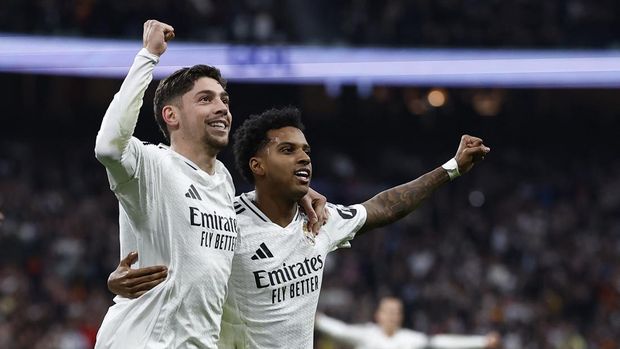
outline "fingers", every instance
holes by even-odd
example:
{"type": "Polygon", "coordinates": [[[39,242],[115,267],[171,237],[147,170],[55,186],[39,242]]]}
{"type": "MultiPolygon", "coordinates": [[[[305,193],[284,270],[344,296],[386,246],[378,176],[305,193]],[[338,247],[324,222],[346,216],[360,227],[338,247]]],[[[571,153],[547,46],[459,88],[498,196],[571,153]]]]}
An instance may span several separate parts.
{"type": "Polygon", "coordinates": [[[142,268],[134,269],[129,270],[126,275],[126,278],[129,278],[134,279],[146,276],[160,274],[158,273],[163,273],[167,274],[167,268],[164,266],[149,266],[151,267],[146,267],[142,268]]]}
{"type": "Polygon", "coordinates": [[[138,260],[138,254],[136,251],[132,251],[124,258],[120,261],[119,266],[128,268],[138,260]]]}
{"type": "Polygon", "coordinates": [[[483,142],[484,141],[480,138],[472,136],[466,134],[462,136],[461,141],[465,146],[469,147],[473,147],[480,146],[483,142]]]}
{"type": "Polygon", "coordinates": [[[329,213],[326,207],[326,203],[327,203],[326,199],[322,200],[317,199],[314,203],[313,207],[316,213],[317,217],[316,221],[312,227],[312,232],[316,235],[318,235],[320,229],[326,222],[328,218],[329,213]]]}
{"type": "Polygon", "coordinates": [[[128,287],[133,290],[147,290],[151,288],[165,280],[167,276],[167,270],[162,271],[141,276],[128,276],[126,280],[123,282],[124,286],[128,287]],[[153,286],[149,287],[147,286],[153,284],[153,286]]]}
{"type": "Polygon", "coordinates": [[[489,153],[490,152],[490,148],[484,145],[478,145],[480,146],[470,147],[469,147],[463,150],[464,153],[475,155],[473,154],[481,154],[485,155],[489,153]]]}
{"type": "Polygon", "coordinates": [[[146,49],[151,53],[160,56],[166,51],[167,45],[167,41],[172,40],[175,36],[173,27],[168,24],[154,20],[147,20],[144,24],[143,42],[146,49]]]}

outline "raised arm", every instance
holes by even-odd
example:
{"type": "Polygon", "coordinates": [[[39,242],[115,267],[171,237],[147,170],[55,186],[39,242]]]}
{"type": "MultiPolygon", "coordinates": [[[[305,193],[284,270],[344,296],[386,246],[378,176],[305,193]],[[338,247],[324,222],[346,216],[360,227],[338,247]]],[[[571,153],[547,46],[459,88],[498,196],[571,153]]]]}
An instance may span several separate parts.
{"type": "Polygon", "coordinates": [[[366,208],[367,214],[366,222],[357,235],[361,234],[372,229],[390,224],[400,219],[413,211],[440,186],[469,171],[476,162],[483,160],[490,149],[484,145],[482,139],[467,135],[462,135],[455,157],[442,166],[427,173],[414,180],[382,192],[362,204],[366,208]]]}
{"type": "Polygon", "coordinates": [[[119,176],[131,174],[131,164],[120,166],[125,157],[129,142],[134,132],[145,91],[152,80],[152,71],[159,60],[159,56],[165,52],[168,40],[175,36],[172,26],[153,20],[148,20],[144,25],[143,43],[144,47],[137,55],[119,91],[114,97],[103,119],[95,144],[95,154],[98,160],[103,163],[114,176],[119,176]]]}

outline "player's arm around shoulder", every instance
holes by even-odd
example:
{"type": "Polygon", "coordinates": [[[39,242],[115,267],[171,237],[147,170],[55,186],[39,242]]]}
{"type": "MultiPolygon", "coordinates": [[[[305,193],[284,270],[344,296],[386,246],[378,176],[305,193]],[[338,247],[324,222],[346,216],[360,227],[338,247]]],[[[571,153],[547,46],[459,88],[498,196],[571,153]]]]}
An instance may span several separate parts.
{"type": "Polygon", "coordinates": [[[463,135],[461,139],[455,156],[443,165],[409,182],[381,192],[362,204],[367,210],[367,221],[358,234],[361,234],[372,229],[390,224],[402,218],[413,211],[440,186],[471,170],[475,163],[481,161],[490,150],[480,138],[467,135],[463,135]]]}

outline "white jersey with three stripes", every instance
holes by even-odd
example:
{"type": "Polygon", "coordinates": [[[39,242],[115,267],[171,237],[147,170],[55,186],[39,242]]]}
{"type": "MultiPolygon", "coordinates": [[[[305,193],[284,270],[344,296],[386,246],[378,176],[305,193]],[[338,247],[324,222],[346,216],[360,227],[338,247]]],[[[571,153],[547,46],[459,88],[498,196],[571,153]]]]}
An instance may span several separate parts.
{"type": "Polygon", "coordinates": [[[285,228],[270,221],[253,202],[254,192],[238,196],[235,202],[239,231],[229,285],[229,290],[222,319],[222,329],[218,345],[219,349],[235,349],[282,348],[311,349],[313,344],[314,320],[327,253],[346,245],[366,221],[366,209],[361,205],[347,206],[328,204],[329,218],[316,237],[306,228],[307,218],[299,209],[292,222],[285,228]]]}

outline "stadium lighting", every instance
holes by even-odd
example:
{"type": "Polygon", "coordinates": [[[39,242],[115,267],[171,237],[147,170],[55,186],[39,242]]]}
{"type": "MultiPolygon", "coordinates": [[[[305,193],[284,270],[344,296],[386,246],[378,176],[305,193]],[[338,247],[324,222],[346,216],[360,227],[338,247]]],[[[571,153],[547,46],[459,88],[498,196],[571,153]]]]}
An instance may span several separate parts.
{"type": "MultiPolygon", "coordinates": [[[[219,67],[228,80],[236,82],[267,83],[354,85],[368,93],[374,85],[489,87],[620,87],[620,50],[509,50],[357,48],[302,46],[253,46],[215,45],[175,41],[164,56],[155,71],[156,78],[162,78],[180,67],[203,63],[208,63],[219,67]]],[[[142,46],[141,41],[90,39],[0,34],[0,71],[7,72],[120,78],[125,75],[137,50],[142,46]]]]}

